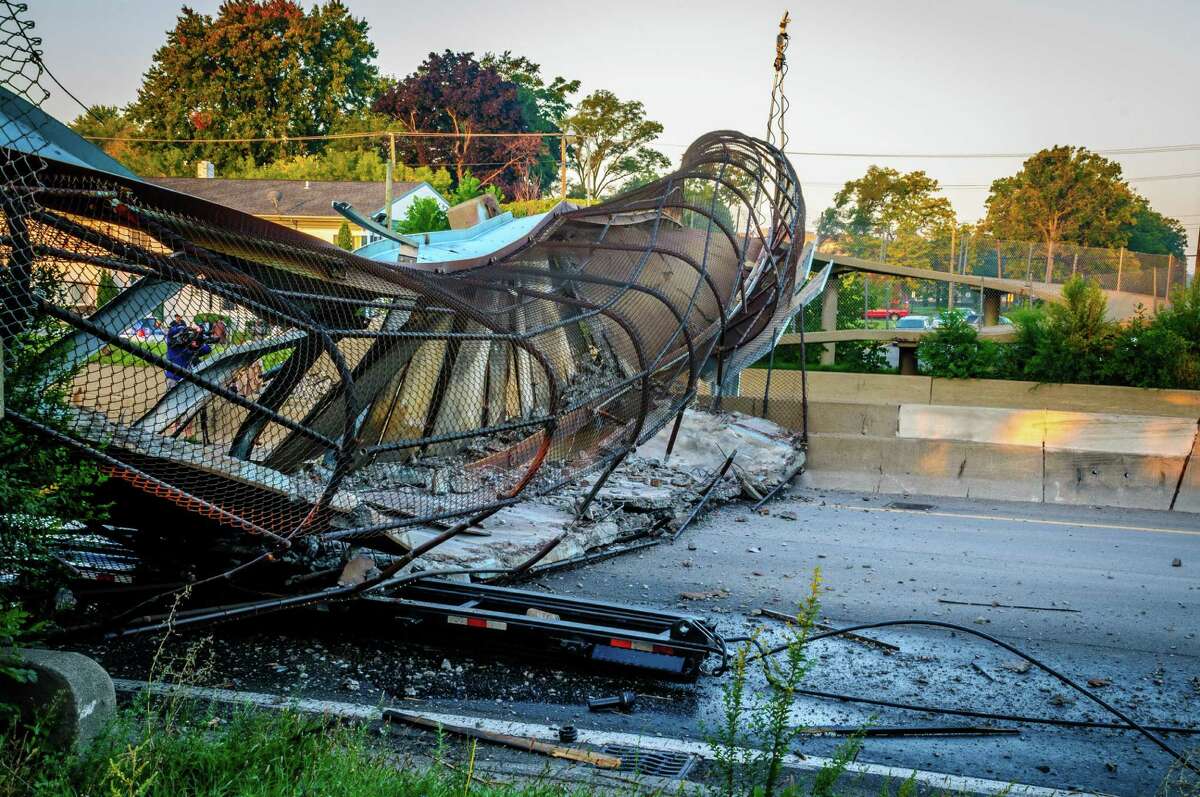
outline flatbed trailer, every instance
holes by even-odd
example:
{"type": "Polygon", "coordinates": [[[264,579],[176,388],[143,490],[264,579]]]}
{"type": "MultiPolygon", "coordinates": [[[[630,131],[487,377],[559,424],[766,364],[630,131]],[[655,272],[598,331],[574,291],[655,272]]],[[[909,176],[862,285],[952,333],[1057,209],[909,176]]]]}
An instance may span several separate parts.
{"type": "Polygon", "coordinates": [[[630,668],[663,677],[694,681],[707,657],[724,655],[724,647],[708,623],[693,616],[526,590],[432,578],[409,583],[391,595],[368,595],[359,600],[433,641],[474,648],[485,646],[615,668],[630,668]]]}

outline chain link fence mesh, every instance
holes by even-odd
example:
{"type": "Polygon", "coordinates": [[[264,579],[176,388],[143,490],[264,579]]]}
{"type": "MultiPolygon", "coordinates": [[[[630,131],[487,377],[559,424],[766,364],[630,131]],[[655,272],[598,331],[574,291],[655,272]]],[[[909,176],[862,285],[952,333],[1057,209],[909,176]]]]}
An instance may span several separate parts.
{"type": "Polygon", "coordinates": [[[632,448],[680,415],[706,374],[715,373],[741,348],[758,342],[779,307],[793,296],[804,217],[804,203],[792,167],[776,148],[736,133],[710,133],[688,149],[679,171],[593,208],[560,206],[499,251],[471,259],[434,263],[368,260],[295,231],[107,169],[99,153],[41,112],[41,72],[22,6],[4,4],[0,69],[8,92],[0,153],[1,314],[11,418],[51,439],[69,443],[100,461],[114,478],[114,521],[174,528],[242,530],[281,550],[300,538],[402,542],[404,527],[486,515],[527,495],[545,493],[594,470],[607,474],[632,448]]]}

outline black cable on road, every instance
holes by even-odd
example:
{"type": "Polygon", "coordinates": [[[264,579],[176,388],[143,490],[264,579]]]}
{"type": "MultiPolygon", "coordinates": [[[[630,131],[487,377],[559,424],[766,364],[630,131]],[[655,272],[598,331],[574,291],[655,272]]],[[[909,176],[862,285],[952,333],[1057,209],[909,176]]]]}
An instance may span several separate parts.
{"type": "MultiPolygon", "coordinates": [[[[1025,660],[1078,692],[1124,722],[1128,728],[1136,730],[1189,770],[1200,774],[1200,766],[1190,762],[1187,757],[1180,753],[1153,731],[1137,722],[1119,709],[1113,706],[1094,693],[1053,668],[1003,640],[972,628],[948,622],[923,619],[906,619],[866,623],[811,635],[803,640],[803,644],[865,630],[901,626],[922,626],[942,628],[968,634],[989,642],[1025,660]]],[[[791,646],[787,643],[766,649],[755,639],[748,637],[736,637],[725,641],[750,641],[760,648],[760,653],[750,661],[765,660],[769,656],[785,651],[791,646]]]]}
{"type": "MultiPolygon", "coordinates": [[[[1070,728],[1079,728],[1113,730],[1136,730],[1123,723],[1104,722],[1085,720],[1073,720],[1044,717],[1037,717],[914,704],[807,689],[796,689],[797,693],[816,698],[863,704],[925,713],[960,716],[971,718],[1031,724],[1039,724],[1070,728]]],[[[1158,733],[1169,733],[1193,735],[1200,734],[1200,728],[1192,728],[1175,725],[1144,725],[1143,727],[1158,733]]]]}

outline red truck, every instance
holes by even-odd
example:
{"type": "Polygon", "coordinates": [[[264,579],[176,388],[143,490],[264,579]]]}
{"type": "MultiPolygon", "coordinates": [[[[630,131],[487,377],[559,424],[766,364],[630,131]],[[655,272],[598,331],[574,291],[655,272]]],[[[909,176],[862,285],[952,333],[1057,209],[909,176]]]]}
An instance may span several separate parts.
{"type": "Polygon", "coordinates": [[[909,307],[907,303],[902,306],[893,306],[889,308],[882,308],[870,309],[864,312],[864,318],[877,320],[888,319],[894,321],[909,314],[909,307]]]}

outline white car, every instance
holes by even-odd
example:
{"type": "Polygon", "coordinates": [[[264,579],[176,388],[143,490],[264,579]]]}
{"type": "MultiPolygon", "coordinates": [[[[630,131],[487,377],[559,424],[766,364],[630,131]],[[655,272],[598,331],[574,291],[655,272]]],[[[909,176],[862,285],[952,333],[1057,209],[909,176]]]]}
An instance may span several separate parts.
{"type": "Polygon", "coordinates": [[[909,315],[897,320],[895,325],[895,329],[900,330],[926,330],[931,327],[930,320],[927,316],[915,315],[909,315]]]}

